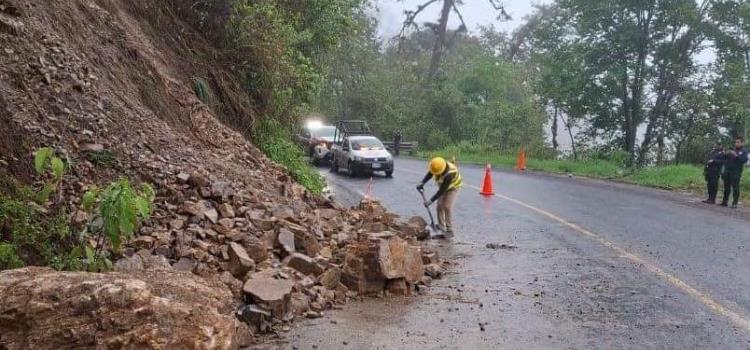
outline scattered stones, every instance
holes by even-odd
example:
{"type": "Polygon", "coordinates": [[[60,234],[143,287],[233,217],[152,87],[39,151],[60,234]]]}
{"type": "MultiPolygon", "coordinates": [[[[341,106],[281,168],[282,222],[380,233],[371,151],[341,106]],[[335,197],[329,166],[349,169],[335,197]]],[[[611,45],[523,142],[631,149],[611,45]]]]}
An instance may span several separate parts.
{"type": "Polygon", "coordinates": [[[493,249],[495,250],[500,249],[509,250],[516,249],[517,247],[512,245],[504,244],[506,243],[501,244],[497,243],[487,243],[485,247],[489,249],[493,249]]]}

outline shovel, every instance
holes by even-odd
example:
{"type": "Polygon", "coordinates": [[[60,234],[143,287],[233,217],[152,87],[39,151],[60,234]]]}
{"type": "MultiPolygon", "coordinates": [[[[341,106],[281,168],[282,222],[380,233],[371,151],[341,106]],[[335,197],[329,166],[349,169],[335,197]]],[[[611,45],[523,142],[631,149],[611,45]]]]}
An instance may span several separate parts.
{"type": "MultiPolygon", "coordinates": [[[[429,207],[426,207],[430,221],[430,223],[429,227],[431,236],[434,236],[442,232],[436,224],[435,224],[431,211],[429,207]]],[[[424,194],[424,190],[418,190],[424,202],[426,201],[426,198],[424,194]]]]}

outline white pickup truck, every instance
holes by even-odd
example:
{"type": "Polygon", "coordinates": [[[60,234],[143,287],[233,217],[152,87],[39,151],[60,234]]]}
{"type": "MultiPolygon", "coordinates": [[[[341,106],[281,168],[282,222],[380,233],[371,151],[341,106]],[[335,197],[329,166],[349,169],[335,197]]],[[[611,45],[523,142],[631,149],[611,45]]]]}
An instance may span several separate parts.
{"type": "Polygon", "coordinates": [[[386,149],[382,142],[377,138],[371,134],[369,128],[365,122],[361,121],[341,121],[336,124],[337,130],[332,147],[331,172],[339,172],[341,168],[345,168],[350,176],[355,177],[361,174],[371,174],[377,172],[382,172],[388,177],[392,177],[394,170],[394,163],[392,155],[386,149]]]}

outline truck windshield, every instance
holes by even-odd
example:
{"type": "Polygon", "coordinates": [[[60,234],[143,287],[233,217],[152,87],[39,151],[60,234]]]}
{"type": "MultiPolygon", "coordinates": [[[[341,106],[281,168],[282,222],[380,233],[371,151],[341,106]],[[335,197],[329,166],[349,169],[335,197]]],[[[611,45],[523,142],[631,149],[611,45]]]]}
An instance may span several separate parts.
{"type": "Polygon", "coordinates": [[[378,139],[373,138],[371,139],[364,139],[352,140],[352,146],[353,150],[380,150],[385,149],[383,145],[378,139]]]}
{"type": "Polygon", "coordinates": [[[311,130],[312,136],[318,138],[324,138],[333,139],[336,128],[333,126],[324,126],[313,130],[311,130]]]}

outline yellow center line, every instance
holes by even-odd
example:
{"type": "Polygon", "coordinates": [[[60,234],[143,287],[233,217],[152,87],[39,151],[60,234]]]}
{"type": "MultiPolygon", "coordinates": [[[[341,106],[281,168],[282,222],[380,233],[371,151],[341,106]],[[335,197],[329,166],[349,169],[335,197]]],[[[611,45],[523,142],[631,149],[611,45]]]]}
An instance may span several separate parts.
{"type": "MultiPolygon", "coordinates": [[[[633,254],[609,241],[602,236],[564,219],[550,212],[513,198],[500,194],[494,194],[493,196],[503,199],[528,209],[570,228],[582,235],[594,240],[599,243],[612,250],[621,257],[639,265],[649,272],[666,281],[689,295],[719,315],[726,317],[739,327],[750,332],[750,319],[724,305],[709,295],[698,290],[674,275],[653,264],[637,255],[633,254]]],[[[464,186],[480,191],[482,188],[464,183],[464,186]]],[[[401,171],[420,175],[423,173],[402,169],[398,169],[401,171]]]]}

